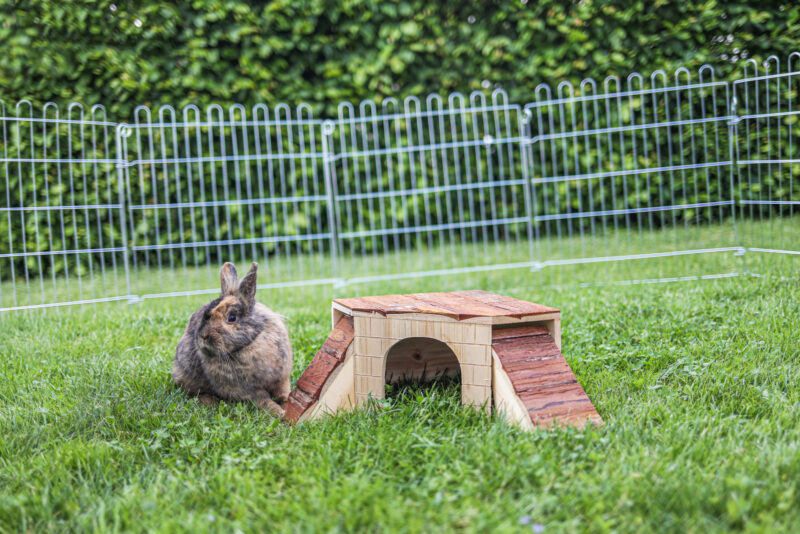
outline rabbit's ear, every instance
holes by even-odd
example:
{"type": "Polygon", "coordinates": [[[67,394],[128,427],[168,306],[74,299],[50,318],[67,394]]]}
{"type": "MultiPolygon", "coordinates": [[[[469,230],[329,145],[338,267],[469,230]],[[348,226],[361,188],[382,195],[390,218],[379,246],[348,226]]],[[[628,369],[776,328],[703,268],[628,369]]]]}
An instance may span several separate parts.
{"type": "Polygon", "coordinates": [[[257,284],[257,263],[253,262],[247,274],[242,279],[239,285],[239,293],[246,301],[251,302],[255,301],[255,296],[257,284]]]}
{"type": "Polygon", "coordinates": [[[231,262],[226,262],[223,266],[220,273],[221,285],[221,295],[232,294],[238,289],[239,284],[237,272],[235,267],[231,262]]]}

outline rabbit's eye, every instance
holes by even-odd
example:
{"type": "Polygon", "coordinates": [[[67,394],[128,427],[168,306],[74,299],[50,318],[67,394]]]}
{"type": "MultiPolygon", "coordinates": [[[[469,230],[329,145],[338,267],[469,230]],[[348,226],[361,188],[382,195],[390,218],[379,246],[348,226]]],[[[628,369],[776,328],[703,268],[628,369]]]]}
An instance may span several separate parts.
{"type": "Polygon", "coordinates": [[[236,322],[237,318],[237,315],[234,313],[229,313],[227,320],[229,323],[233,323],[236,322]]]}

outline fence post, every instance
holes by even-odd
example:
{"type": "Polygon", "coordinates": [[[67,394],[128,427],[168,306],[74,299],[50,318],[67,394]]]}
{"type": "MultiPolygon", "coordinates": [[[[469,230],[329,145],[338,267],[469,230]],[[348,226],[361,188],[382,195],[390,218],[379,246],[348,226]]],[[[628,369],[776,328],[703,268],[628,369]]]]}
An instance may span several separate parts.
{"type": "Polygon", "coordinates": [[[732,215],[734,227],[734,234],[738,242],[736,222],[736,198],[734,182],[734,174],[737,167],[736,150],[738,143],[738,124],[740,121],[737,110],[738,102],[735,92],[735,86],[733,86],[733,93],[729,109],[730,120],[728,121],[729,135],[729,154],[730,166],[729,183],[731,192],[732,210],[732,215]]]}
{"type": "Polygon", "coordinates": [[[731,83],[732,89],[732,98],[730,99],[728,129],[729,151],[730,170],[729,177],[729,183],[731,199],[732,217],[734,237],[736,244],[740,246],[741,250],[734,255],[742,257],[742,265],[745,273],[751,273],[748,268],[746,255],[747,247],[747,243],[742,240],[739,234],[737,223],[736,212],[738,208],[736,198],[736,184],[741,188],[741,183],[735,184],[734,175],[738,170],[737,153],[738,155],[738,124],[741,120],[738,114],[738,100],[736,96],[736,85],[731,83]]]}
{"type": "Polygon", "coordinates": [[[116,167],[117,171],[119,211],[120,216],[121,234],[123,249],[122,254],[125,273],[127,296],[132,294],[130,277],[129,258],[129,248],[127,232],[126,203],[127,179],[126,180],[127,166],[126,151],[122,148],[127,145],[124,139],[130,134],[130,128],[124,123],[118,124],[115,132],[116,142],[117,159],[116,167]]]}
{"type": "Polygon", "coordinates": [[[331,120],[325,120],[322,125],[323,145],[324,178],[327,198],[328,216],[328,221],[330,232],[331,256],[333,278],[338,278],[339,274],[338,258],[339,252],[339,228],[338,211],[336,208],[336,183],[334,163],[336,158],[333,152],[333,135],[335,128],[335,123],[331,120]]]}
{"type": "Polygon", "coordinates": [[[533,200],[533,193],[531,181],[531,174],[529,166],[531,163],[528,159],[528,146],[530,141],[531,133],[530,123],[532,116],[532,112],[528,109],[524,109],[520,119],[520,128],[521,136],[520,141],[521,157],[524,185],[525,211],[527,222],[527,229],[529,248],[529,258],[532,265],[536,262],[534,243],[534,230],[533,226],[534,208],[532,204],[533,200]]]}

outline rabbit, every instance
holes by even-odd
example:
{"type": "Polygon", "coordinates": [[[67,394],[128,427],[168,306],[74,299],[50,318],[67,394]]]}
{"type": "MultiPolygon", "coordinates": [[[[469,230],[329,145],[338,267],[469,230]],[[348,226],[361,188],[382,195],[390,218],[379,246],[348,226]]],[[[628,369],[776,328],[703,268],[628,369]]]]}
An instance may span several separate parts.
{"type": "Polygon", "coordinates": [[[251,400],[277,417],[282,417],[285,410],[278,404],[286,401],[290,392],[290,376],[293,356],[287,330],[279,315],[255,300],[257,280],[257,263],[253,262],[250,269],[240,282],[234,265],[226,261],[221,270],[221,295],[195,312],[177,346],[172,373],[174,382],[205,404],[214,404],[220,400],[251,400]]]}

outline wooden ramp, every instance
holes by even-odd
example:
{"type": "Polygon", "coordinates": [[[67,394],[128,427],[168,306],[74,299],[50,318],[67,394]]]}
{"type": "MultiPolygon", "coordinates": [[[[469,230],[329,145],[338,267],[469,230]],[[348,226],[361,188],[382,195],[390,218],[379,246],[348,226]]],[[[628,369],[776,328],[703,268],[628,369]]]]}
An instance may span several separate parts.
{"type": "Polygon", "coordinates": [[[492,330],[492,338],[495,384],[494,392],[495,406],[524,428],[546,427],[556,423],[582,427],[589,422],[599,425],[602,420],[563,356],[559,348],[545,326],[524,326],[492,330]]]}
{"type": "Polygon", "coordinates": [[[423,377],[429,372],[461,375],[462,403],[490,411],[494,408],[512,422],[526,429],[562,424],[582,427],[588,423],[601,424],[601,419],[560,352],[561,316],[557,309],[483,291],[452,292],[335,299],[332,305],[332,332],[299,380],[285,407],[285,418],[292,423],[356,406],[371,398],[383,398],[386,384],[398,376],[423,377]]]}
{"type": "Polygon", "coordinates": [[[341,367],[345,360],[354,338],[353,318],[349,316],[342,316],[335,325],[331,333],[321,348],[314,357],[311,363],[298,380],[296,387],[290,394],[285,407],[285,418],[291,422],[298,422],[303,416],[308,417],[320,409],[319,402],[320,397],[324,392],[329,402],[335,406],[330,406],[330,411],[335,411],[347,398],[331,398],[336,392],[330,392],[331,386],[337,385],[345,397],[352,390],[353,382],[352,374],[341,373],[341,367]]]}

